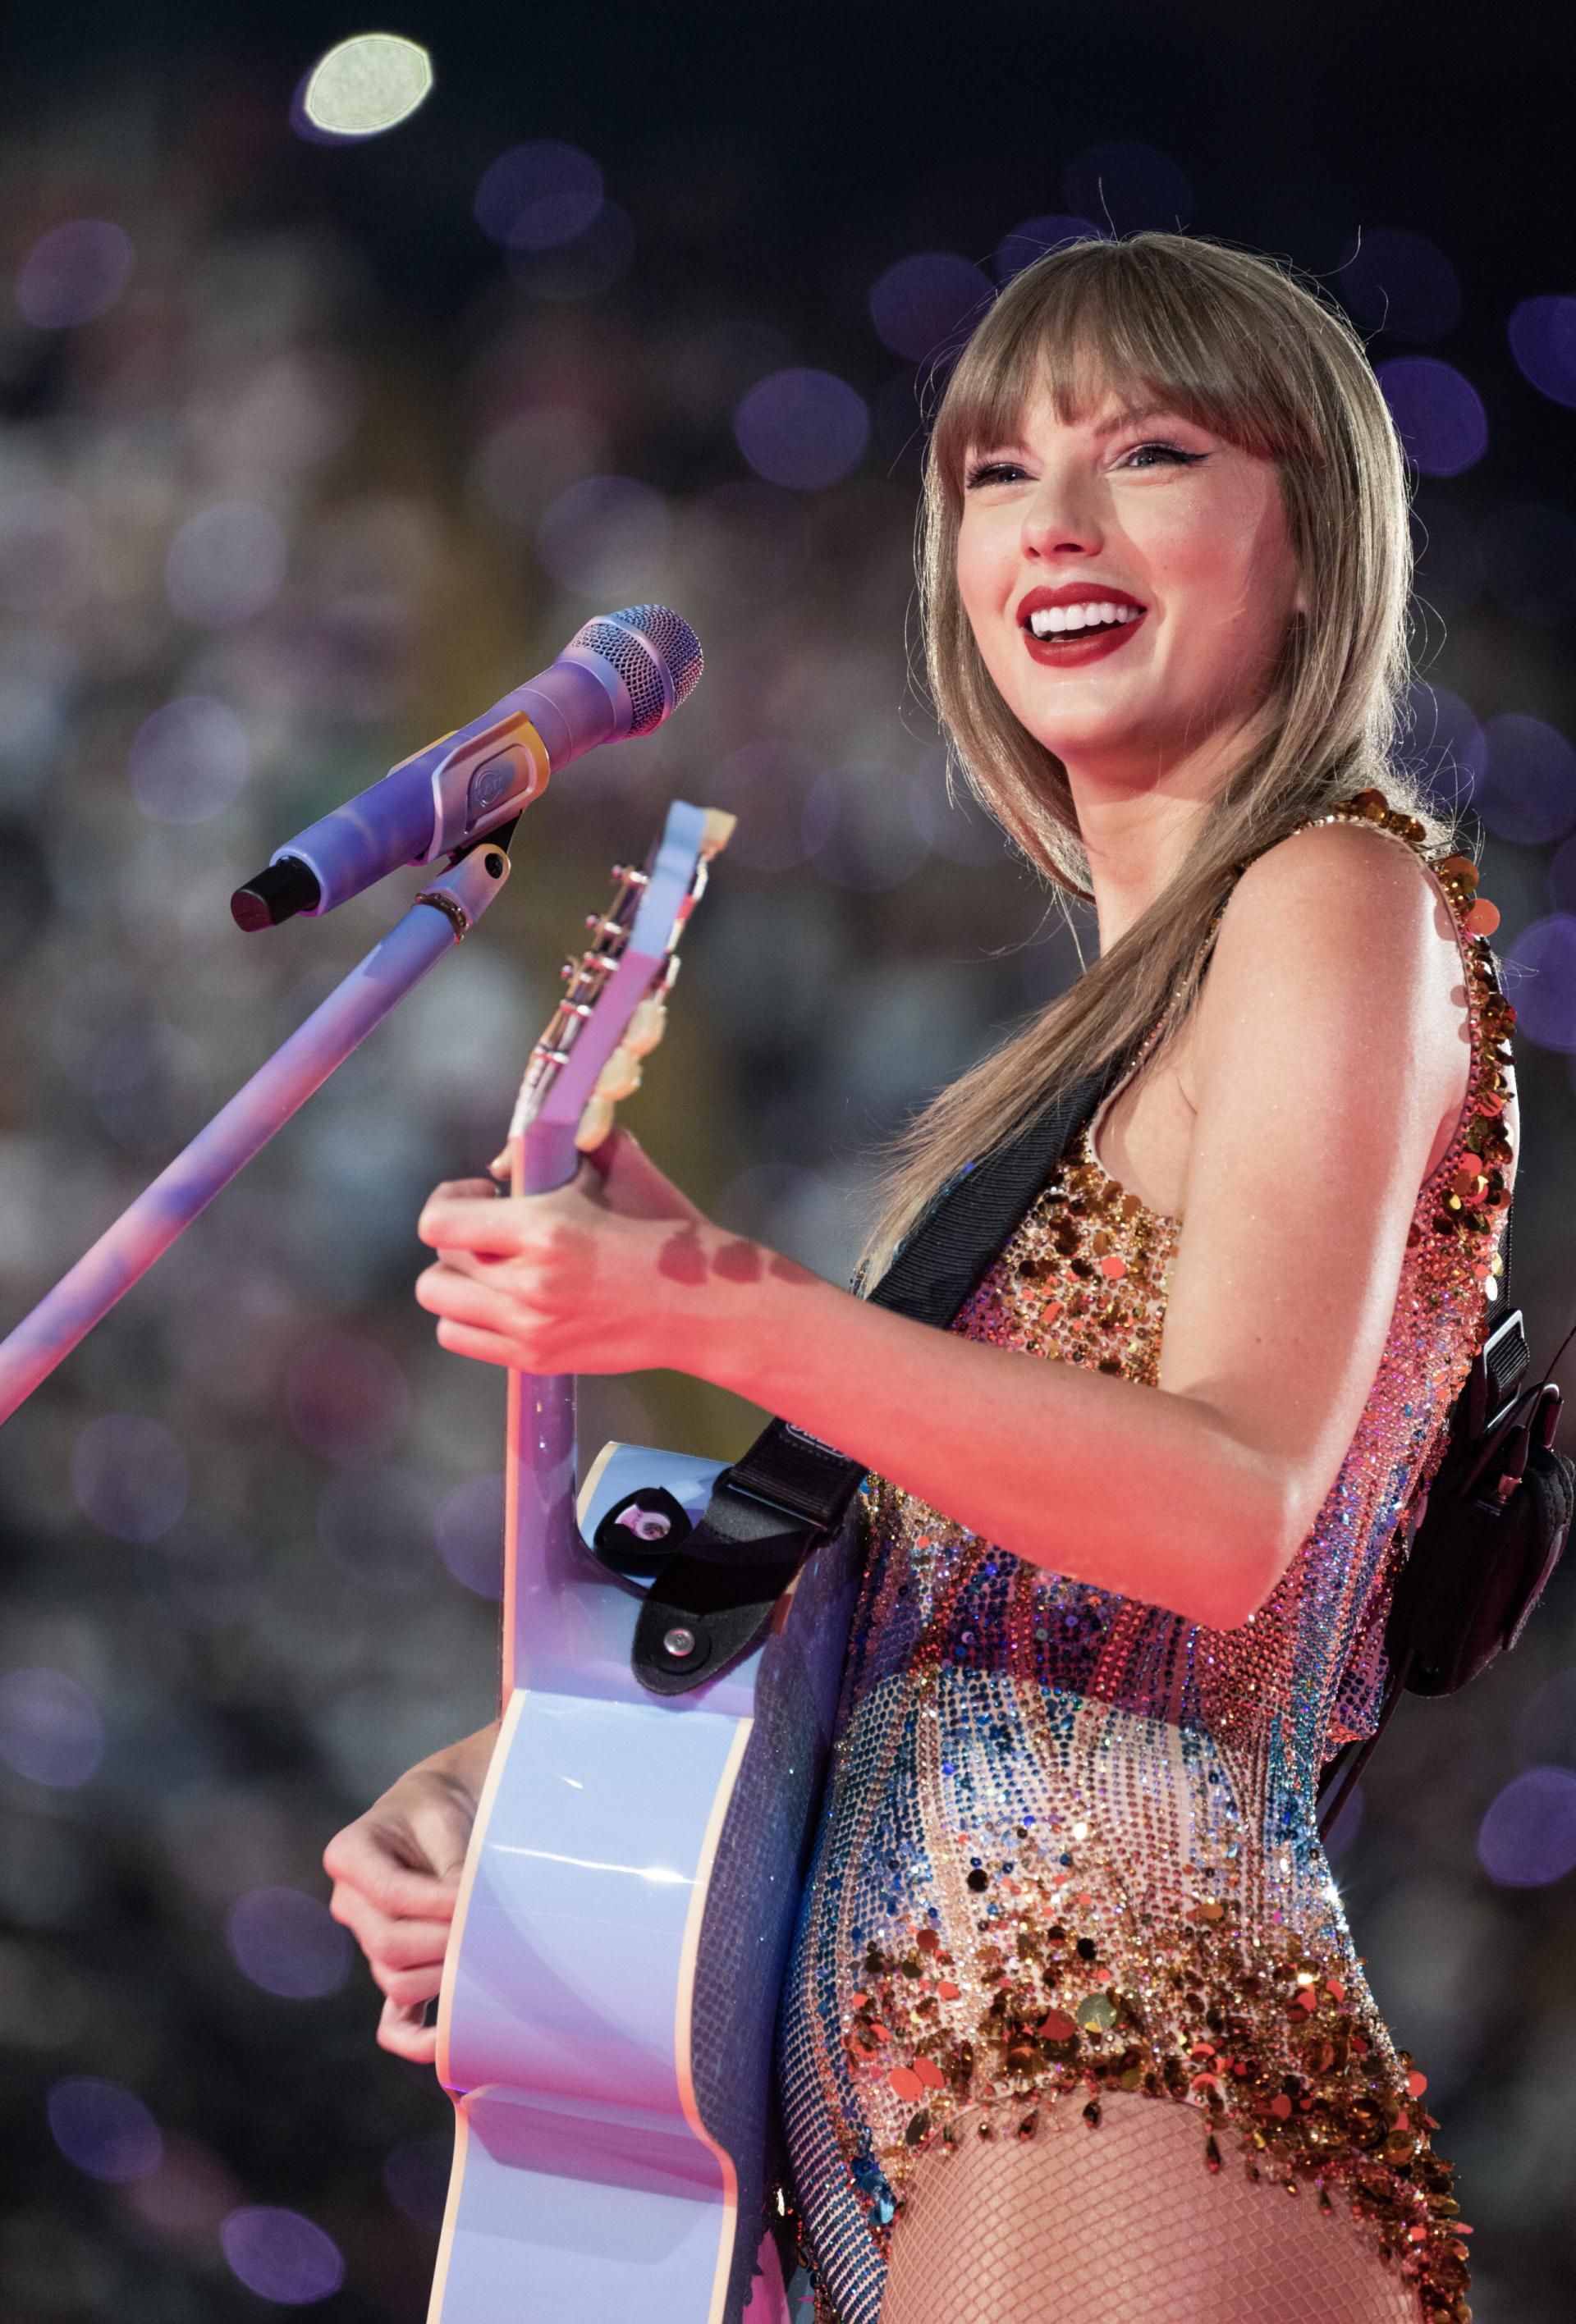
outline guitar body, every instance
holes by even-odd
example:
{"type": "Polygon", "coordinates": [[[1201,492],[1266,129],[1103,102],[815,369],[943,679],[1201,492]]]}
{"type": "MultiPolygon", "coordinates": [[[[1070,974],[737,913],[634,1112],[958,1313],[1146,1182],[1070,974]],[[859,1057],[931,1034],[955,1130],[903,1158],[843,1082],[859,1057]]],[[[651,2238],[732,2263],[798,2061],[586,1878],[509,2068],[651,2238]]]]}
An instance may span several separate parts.
{"type": "MultiPolygon", "coordinates": [[[[779,2324],[788,2312],[764,2212],[774,2161],[773,2039],[777,1999],[803,1882],[835,1710],[857,1578],[851,1527],[807,1562],[761,1646],[717,1679],[677,1698],[653,1697],[629,1674],[639,1590],[575,1545],[576,1573],[554,1587],[566,1660],[551,1645],[512,1692],[467,1859],[440,2009],[439,2072],[458,2105],[457,2150],[430,2324],[601,2324],[626,2317],[658,2324],[779,2324]]],[[[606,1511],[639,1486],[662,1485],[698,1520],[721,1464],[614,1444],[596,1462],[581,1496],[579,1531],[589,1542],[606,1511]]]]}

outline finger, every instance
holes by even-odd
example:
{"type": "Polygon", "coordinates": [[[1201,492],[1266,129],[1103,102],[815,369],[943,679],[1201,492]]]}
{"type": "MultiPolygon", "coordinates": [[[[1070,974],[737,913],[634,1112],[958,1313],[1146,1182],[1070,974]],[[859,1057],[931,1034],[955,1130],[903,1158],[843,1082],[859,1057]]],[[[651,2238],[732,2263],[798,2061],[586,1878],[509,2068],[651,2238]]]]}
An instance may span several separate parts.
{"type": "Polygon", "coordinates": [[[330,1915],[349,1930],[367,1959],[392,1971],[428,1969],[441,1962],[450,1938],[451,1919],[401,1920],[384,1914],[352,1891],[337,1892],[330,1901],[330,1915]]]}
{"type": "Polygon", "coordinates": [[[517,1342],[496,1333],[442,1318],[438,1323],[436,1333],[438,1342],[446,1351],[515,1370],[540,1370],[540,1365],[523,1361],[523,1351],[517,1342]]]}
{"type": "Polygon", "coordinates": [[[505,1335],[533,1319],[516,1294],[456,1268],[441,1265],[428,1268],[417,1280],[415,1293],[418,1304],[432,1314],[505,1335]]]}
{"type": "Polygon", "coordinates": [[[436,1864],[411,1829],[364,1816],[337,1834],[324,1851],[323,1865],[333,1881],[362,1895],[391,1917],[442,1919],[451,1915],[458,1886],[458,1869],[439,1868],[451,1852],[447,1847],[436,1864]]]}
{"type": "Polygon", "coordinates": [[[387,1969],[376,1960],[368,1963],[374,1981],[388,2000],[402,2007],[422,2007],[440,1991],[442,1963],[429,1964],[426,1968],[403,1970],[387,1969]]]}
{"type": "Polygon", "coordinates": [[[425,2024],[425,2005],[408,2009],[385,1999],[375,2038],[379,2045],[394,2054],[414,2063],[435,2063],[438,2029],[425,2024]]]}
{"type": "Polygon", "coordinates": [[[584,1159],[575,1183],[618,1213],[635,1218],[700,1220],[703,1214],[644,1152],[632,1134],[619,1123],[602,1144],[584,1159]]]}
{"type": "Polygon", "coordinates": [[[424,1204],[417,1221],[417,1237],[427,1244],[507,1252],[515,1247],[524,1216],[520,1204],[544,1198],[505,1195],[490,1180],[468,1183],[487,1192],[465,1194],[445,1186],[437,1187],[424,1204]]]}

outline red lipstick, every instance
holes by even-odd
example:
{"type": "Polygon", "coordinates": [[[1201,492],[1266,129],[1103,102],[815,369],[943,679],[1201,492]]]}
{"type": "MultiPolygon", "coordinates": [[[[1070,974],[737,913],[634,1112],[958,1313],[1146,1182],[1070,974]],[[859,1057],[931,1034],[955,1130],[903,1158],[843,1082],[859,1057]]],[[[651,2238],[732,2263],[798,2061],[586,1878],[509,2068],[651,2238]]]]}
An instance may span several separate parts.
{"type": "Polygon", "coordinates": [[[1148,609],[1128,591],[1099,582],[1085,580],[1055,587],[1037,586],[1024,594],[1015,611],[1030,657],[1048,667],[1082,667],[1118,650],[1142,624],[1148,609]],[[1108,604],[1134,611],[1119,622],[1036,637],[1029,626],[1030,616],[1043,607],[1108,604]]]}

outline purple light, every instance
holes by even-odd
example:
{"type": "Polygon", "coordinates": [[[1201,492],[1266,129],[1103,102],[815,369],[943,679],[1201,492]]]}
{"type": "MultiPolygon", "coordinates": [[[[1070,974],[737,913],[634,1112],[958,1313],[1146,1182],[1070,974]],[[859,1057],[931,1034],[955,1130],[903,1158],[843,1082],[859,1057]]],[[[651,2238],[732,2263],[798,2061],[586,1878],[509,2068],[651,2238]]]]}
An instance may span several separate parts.
{"type": "Polygon", "coordinates": [[[1482,1820],[1477,1842],[1479,1859],[1489,1877],[1504,1886],[1542,1886],[1560,1879],[1576,1867],[1576,1773],[1562,1767],[1543,1765],[1516,1776],[1499,1793],[1482,1820]]]}
{"type": "Polygon", "coordinates": [[[1445,336],[1460,319],[1462,301],[1457,273],[1445,254],[1425,236],[1402,229],[1379,229],[1360,235],[1355,250],[1340,269],[1338,287],[1349,308],[1367,324],[1404,338],[1428,340],[1445,336]]]}
{"type": "Polygon", "coordinates": [[[1524,844],[1541,844],[1563,837],[1576,823],[1576,752],[1559,731],[1530,715],[1509,713],[1490,719],[1484,727],[1485,769],[1473,798],[1474,807],[1485,824],[1499,836],[1524,844]]]}
{"type": "Polygon", "coordinates": [[[1064,172],[1063,190],[1071,212],[1079,217],[1109,220],[1110,231],[1123,235],[1147,228],[1175,232],[1184,227],[1193,208],[1193,191],[1182,170],[1160,150],[1138,141],[1118,141],[1095,145],[1074,158],[1064,172]]]}
{"type": "Polygon", "coordinates": [[[283,528],[270,510],[255,503],[228,502],[213,504],[191,516],[178,530],[166,558],[166,587],[172,607],[181,617],[208,628],[232,627],[249,620],[273,601],[283,582],[288,552],[283,528]]]}
{"type": "Polygon", "coordinates": [[[68,222],[48,230],[32,244],[23,259],[15,281],[15,303],[24,320],[44,330],[65,328],[94,319],[113,306],[126,288],[135,259],[131,240],[120,226],[108,221],[87,219],[68,222]]]}
{"type": "Polygon", "coordinates": [[[322,2229],[299,2213],[283,2208],[252,2206],[232,2210],[222,2223],[219,2240],[233,2274],[250,2291],[279,2305],[305,2305],[326,2298],[341,2288],[346,2268],[338,2247],[322,2229]]]}
{"type": "Polygon", "coordinates": [[[1525,377],[1542,393],[1562,405],[1576,407],[1576,298],[1566,296],[1542,296],[1521,302],[1511,315],[1506,333],[1514,357],[1525,377]]]}
{"type": "Polygon", "coordinates": [[[47,2111],[51,2134],[61,2154],[86,2175],[112,2183],[128,2183],[144,2178],[158,2168],[164,2150],[161,2134],[149,2110],[134,2094],[114,2081],[92,2076],[70,2076],[56,2082],[48,2094],[47,2111]]]}
{"type": "Polygon", "coordinates": [[[804,832],[805,807],[823,768],[813,753],[789,741],[764,740],[747,743],[726,756],[713,770],[708,783],[708,798],[742,818],[729,847],[730,856],[749,870],[770,874],[781,873],[804,862],[808,853],[804,832]]]}
{"type": "Polygon", "coordinates": [[[452,1489],[438,1505],[433,1527],[440,1556],[454,1578],[477,1595],[496,1600],[502,1596],[505,1481],[501,1474],[476,1477],[452,1489]]]}
{"type": "Polygon", "coordinates": [[[292,1356],[284,1377],[284,1401],[292,1427],[303,1445],[328,1460],[347,1464],[375,1459],[388,1451],[403,1432],[409,1417],[410,1394],[397,1364],[377,1345],[346,1333],[329,1333],[311,1341],[292,1356]]]}
{"type": "Polygon", "coordinates": [[[633,223],[625,210],[611,202],[604,204],[589,224],[574,238],[544,250],[511,249],[507,268],[513,279],[532,294],[560,301],[594,296],[621,280],[633,262],[636,244],[633,223]]]}
{"type": "Polygon", "coordinates": [[[746,392],[735,410],[733,424],[737,447],[751,467],[766,481],[790,489],[811,490],[830,485],[849,474],[862,458],[869,439],[870,421],[867,405],[855,390],[831,374],[810,368],[793,368],[770,374],[746,392]]]}
{"type": "Polygon", "coordinates": [[[1477,528],[1455,507],[1431,495],[1417,495],[1412,512],[1416,563],[1416,587],[1421,601],[1445,620],[1451,619],[1472,606],[1481,595],[1486,577],[1482,550],[1477,528]]]}
{"type": "Polygon", "coordinates": [[[1560,913],[1535,920],[1516,937],[1506,958],[1521,973],[1507,986],[1517,1010],[1517,1032],[1544,1047],[1559,1052],[1576,1053],[1576,917],[1560,913]]]}
{"type": "Polygon", "coordinates": [[[421,1581],[431,1568],[434,1545],[434,1509],[431,1497],[419,1480],[402,1470],[382,1466],[372,1471],[348,1471],[330,1480],[320,1496],[318,1512],[319,1538],[333,1563],[354,1579],[381,1589],[405,1590],[421,1581]]]}
{"type": "Polygon", "coordinates": [[[106,1738],[103,1720],[90,1695],[74,1680],[60,1671],[44,1667],[14,1669],[0,1679],[0,1756],[16,1773],[50,1788],[72,1789],[88,1781],[102,1761],[106,1738]]]}
{"type": "Polygon", "coordinates": [[[729,482],[703,495],[688,512],[681,523],[680,549],[686,572],[696,586],[729,604],[755,605],[772,602],[791,587],[809,562],[812,546],[811,517],[802,503],[783,489],[750,479],[729,482]]]}
{"type": "Polygon", "coordinates": [[[893,352],[916,362],[924,361],[962,338],[987,308],[996,293],[985,272],[963,257],[945,253],[928,253],[902,259],[881,274],[869,293],[869,313],[877,336],[893,352]]]}
{"type": "Polygon", "coordinates": [[[536,527],[536,549],[546,570],[561,586],[586,598],[630,602],[656,588],[668,546],[671,527],[666,504],[659,492],[631,478],[598,475],[570,485],[548,505],[536,527]]]}
{"type": "Polygon", "coordinates": [[[1408,690],[1405,763],[1415,769],[1433,797],[1448,808],[1473,801],[1481,782],[1486,761],[1482,730],[1468,705],[1450,690],[1414,679],[1408,690]]]}
{"type": "Polygon", "coordinates": [[[898,770],[877,761],[860,761],[821,773],[805,802],[803,839],[819,872],[834,885],[858,892],[881,892],[901,885],[920,871],[930,851],[908,814],[905,779],[898,770]]]}
{"type": "Polygon", "coordinates": [[[475,198],[474,214],[485,232],[495,241],[509,248],[537,251],[556,247],[584,233],[602,208],[604,190],[601,169],[591,157],[571,145],[548,140],[515,146],[498,157],[483,175],[475,198]]]}
{"type": "Polygon", "coordinates": [[[427,2134],[406,2138],[388,2153],[382,2168],[383,2183],[393,2204],[416,2225],[435,2233],[442,2225],[453,2152],[453,2138],[444,2134],[427,2134]]]}
{"type": "Polygon", "coordinates": [[[1500,601],[1518,617],[1543,626],[1557,626],[1576,617],[1576,525],[1557,508],[1535,503],[1505,505],[1492,512],[1483,527],[1483,548],[1488,582],[1500,601]]]}
{"type": "Polygon", "coordinates": [[[127,760],[130,786],[138,807],[153,821],[178,825],[207,821],[227,809],[243,790],[251,772],[249,745],[240,721],[227,706],[209,696],[182,696],[155,711],[139,728],[127,760]]]}
{"type": "Polygon", "coordinates": [[[152,1543],[171,1529],[186,1508],[190,1473],[185,1452],[174,1435],[159,1423],[140,1416],[115,1413],[89,1422],[77,1434],[70,1465],[73,1492],[79,1508],[99,1528],[125,1542],[152,1543]]]}
{"type": "Polygon", "coordinates": [[[1026,219],[1004,236],[997,249],[996,263],[998,280],[1004,283],[1046,253],[1079,240],[1106,238],[1104,230],[1085,217],[1054,214],[1026,219]]]}
{"type": "Polygon", "coordinates": [[[227,1922],[227,1937],[232,1958],[252,1983],[276,1996],[292,2000],[317,1999],[340,1989],[349,1975],[353,1950],[350,1937],[317,1897],[293,1888],[277,1886],[258,1887],[243,1895],[232,1908],[227,1922]]]}
{"type": "Polygon", "coordinates": [[[1488,420],[1480,396],[1462,374],[1441,359],[1428,356],[1403,356],[1380,364],[1377,374],[1407,456],[1423,474],[1444,477],[1462,473],[1482,456],[1488,443],[1488,420]]]}

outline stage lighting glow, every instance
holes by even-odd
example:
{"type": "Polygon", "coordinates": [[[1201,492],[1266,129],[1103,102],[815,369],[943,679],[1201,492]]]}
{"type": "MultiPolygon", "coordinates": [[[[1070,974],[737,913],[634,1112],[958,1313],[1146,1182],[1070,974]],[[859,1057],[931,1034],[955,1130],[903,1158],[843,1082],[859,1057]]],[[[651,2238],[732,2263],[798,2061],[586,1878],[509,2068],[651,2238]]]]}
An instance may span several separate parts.
{"type": "Polygon", "coordinates": [[[1483,729],[1485,768],[1472,804],[1487,826],[1501,837],[1524,844],[1542,844],[1563,837],[1576,824],[1576,751],[1560,732],[1539,718],[1511,712],[1489,719],[1483,729]]]}
{"type": "Polygon", "coordinates": [[[244,788],[251,772],[250,748],[239,719],[227,706],[209,696],[182,696],[153,712],[138,730],[128,754],[128,777],[133,795],[141,811],[155,822],[180,825],[208,821],[230,807],[244,788]]]}
{"type": "Polygon", "coordinates": [[[847,383],[829,372],[794,367],[771,374],[753,386],[739,401],[734,415],[734,435],[746,461],[767,482],[799,490],[820,489],[841,480],[858,466],[870,440],[870,416],[863,399],[847,383]]]}
{"type": "Polygon", "coordinates": [[[67,1674],[45,1666],[14,1669],[0,1679],[0,1759],[27,1779],[52,1789],[73,1789],[88,1781],[102,1761],[106,1739],[103,1720],[89,1693],[67,1674]]]}
{"type": "Polygon", "coordinates": [[[1539,1046],[1559,1053],[1576,1054],[1576,916],[1559,913],[1534,921],[1512,944],[1506,956],[1515,972],[1507,985],[1517,1010],[1517,1032],[1539,1046]]]}
{"type": "Polygon", "coordinates": [[[544,511],[536,529],[537,551],[546,570],[562,586],[587,599],[632,600],[654,594],[661,576],[672,530],[666,504],[661,493],[637,480],[614,475],[587,477],[558,495],[544,511]]]}
{"type": "Polygon", "coordinates": [[[1335,288],[1363,323],[1404,338],[1429,340],[1444,336],[1460,320],[1462,305],[1460,283],[1451,263],[1442,249],[1425,236],[1406,230],[1382,228],[1362,234],[1337,272],[1335,288]]]}
{"type": "Polygon", "coordinates": [[[362,138],[379,134],[403,122],[422,103],[434,84],[430,53],[417,42],[399,35],[375,32],[356,35],[332,47],[311,71],[301,99],[302,112],[311,126],[333,137],[362,138]]]}
{"type": "Polygon", "coordinates": [[[172,609],[187,620],[211,628],[232,627],[249,619],[273,601],[283,582],[288,550],[283,529],[271,510],[252,502],[225,502],[199,510],[182,525],[173,540],[166,560],[166,584],[172,609]]]}
{"type": "Polygon", "coordinates": [[[227,1917],[227,1940],[235,1963],[253,1984],[282,1998],[299,2000],[320,1998],[341,1988],[350,1975],[353,1946],[348,1934],[317,1897],[289,1886],[270,1886],[253,1889],[240,1898],[227,1917]]]}
{"type": "Polygon", "coordinates": [[[304,2305],[321,2301],[338,2290],[344,2281],[345,2264],[338,2246],[320,2227],[294,2210],[271,2206],[246,2206],[230,2212],[220,2227],[220,2243],[230,2269],[242,2284],[263,2299],[280,2305],[304,2305]]]}
{"type": "Polygon", "coordinates": [[[927,360],[961,339],[990,304],[995,290],[984,272],[964,257],[946,253],[923,253],[899,261],[878,277],[869,294],[869,316],[879,338],[894,352],[916,362],[927,360]]]}
{"type": "Polygon", "coordinates": [[[159,2166],[163,2150],[162,2135],[148,2108],[132,2091],[107,2079],[86,2075],[67,2077],[56,2082],[48,2094],[47,2113],[55,2144],[65,2158],[87,2175],[111,2183],[128,2183],[145,2177],[159,2166]]]}
{"type": "Polygon", "coordinates": [[[1482,527],[1482,544],[1488,579],[1496,597],[1520,618],[1542,626],[1557,627],[1576,617],[1576,524],[1558,508],[1540,503],[1516,503],[1494,510],[1482,527]]]}
{"type": "Polygon", "coordinates": [[[1513,355],[1524,376],[1543,394],[1562,404],[1576,407],[1576,298],[1558,295],[1537,297],[1519,303],[1509,319],[1507,334],[1513,355]]]}
{"type": "Polygon", "coordinates": [[[602,170],[591,157],[570,144],[545,141],[515,146],[498,157],[482,176],[472,208],[478,223],[490,237],[505,247],[531,251],[549,250],[573,239],[589,228],[603,206],[602,170]]]}
{"type": "Polygon", "coordinates": [[[1450,689],[1414,679],[1408,690],[1404,753],[1404,762],[1417,771],[1433,798],[1447,810],[1471,803],[1483,777],[1485,749],[1481,727],[1469,706],[1450,689]]]}
{"type": "Polygon", "coordinates": [[[1576,1775],[1562,1767],[1542,1765],[1514,1778],[1497,1795],[1482,1820],[1478,1842],[1479,1858],[1489,1877],[1503,1886],[1545,1886],[1576,1868],[1576,1775]]]}
{"type": "Polygon", "coordinates": [[[433,1525],[438,1553],[453,1577],[477,1596],[496,1600],[502,1596],[503,1530],[505,1509],[505,1480],[501,1474],[477,1476],[454,1489],[439,1503],[433,1525]]]}
{"type": "Polygon", "coordinates": [[[1121,235],[1146,228],[1174,232],[1184,228],[1191,216],[1194,198],[1190,182],[1178,164],[1160,150],[1138,141],[1116,141],[1089,147],[1068,164],[1063,180],[1063,191],[1073,214],[1104,222],[1110,230],[1121,235]]]}
{"type": "Polygon", "coordinates": [[[331,1561],[352,1578],[380,1589],[399,1591],[413,1587],[431,1571],[434,1554],[434,1507],[431,1494],[421,1480],[404,1471],[383,1465],[369,1471],[348,1470],[326,1484],[318,1505],[319,1538],[331,1561]]]}
{"type": "Polygon", "coordinates": [[[296,1436],[309,1450],[333,1462],[352,1465],[375,1460],[389,1451],[403,1432],[409,1417],[410,1396],[403,1373],[391,1357],[375,1343],[347,1333],[330,1332],[311,1340],[290,1358],[283,1381],[285,1408],[296,1436]]]}
{"type": "Polygon", "coordinates": [[[1002,238],[997,249],[996,262],[998,280],[1004,283],[1036,259],[1071,242],[1093,238],[1106,238],[1106,230],[1085,217],[1061,214],[1034,217],[1021,223],[1002,238]]]}
{"type": "Polygon", "coordinates": [[[1381,364],[1377,373],[1407,456],[1425,475],[1448,477],[1475,466],[1487,448],[1488,432],[1486,410],[1478,392],[1461,373],[1438,357],[1404,355],[1381,364]]]}
{"type": "Polygon", "coordinates": [[[108,220],[83,219],[63,223],[42,234],[26,251],[14,283],[16,307],[26,321],[42,329],[60,329],[85,323],[107,311],[123,294],[133,271],[135,252],[125,229],[108,220]]]}
{"type": "Polygon", "coordinates": [[[72,1448],[70,1469],[73,1493],[79,1508],[103,1531],[129,1543],[146,1543],[158,1539],[176,1523],[186,1507],[190,1474],[185,1452],[172,1432],[152,1418],[132,1414],[109,1414],[89,1422],[79,1431],[72,1448]]]}

